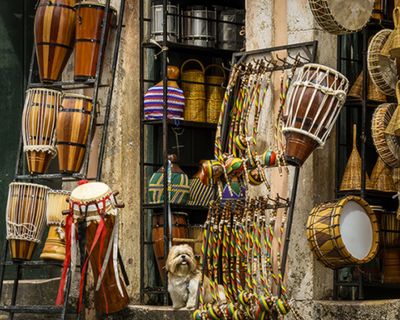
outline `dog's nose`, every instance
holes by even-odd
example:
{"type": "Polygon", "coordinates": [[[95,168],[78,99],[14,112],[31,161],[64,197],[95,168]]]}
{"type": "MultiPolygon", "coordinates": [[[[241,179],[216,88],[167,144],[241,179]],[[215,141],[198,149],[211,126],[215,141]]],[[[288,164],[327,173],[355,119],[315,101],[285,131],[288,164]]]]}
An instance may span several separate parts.
{"type": "Polygon", "coordinates": [[[181,259],[186,259],[186,255],[182,254],[184,255],[181,255],[181,259]]]}

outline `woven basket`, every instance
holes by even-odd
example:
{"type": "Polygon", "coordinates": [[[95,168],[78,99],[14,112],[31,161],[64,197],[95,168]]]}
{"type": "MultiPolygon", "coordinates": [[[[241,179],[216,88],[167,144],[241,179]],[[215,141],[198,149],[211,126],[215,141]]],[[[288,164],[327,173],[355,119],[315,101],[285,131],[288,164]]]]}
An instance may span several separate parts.
{"type": "Polygon", "coordinates": [[[394,192],[396,191],[393,180],[392,175],[392,171],[383,161],[379,156],[371,174],[371,181],[372,189],[384,192],[394,192]]]}
{"type": "Polygon", "coordinates": [[[371,16],[373,18],[378,20],[382,20],[383,18],[383,7],[382,0],[375,0],[374,5],[373,12],[371,16]]]}
{"type": "Polygon", "coordinates": [[[205,79],[205,71],[204,67],[200,61],[195,59],[188,59],[183,63],[181,67],[181,71],[182,89],[183,89],[186,101],[185,104],[184,119],[188,121],[206,122],[206,104],[205,79]],[[185,69],[185,68],[189,63],[197,65],[197,68],[185,69]],[[189,83],[191,82],[197,82],[195,83],[189,83]]]}
{"type": "Polygon", "coordinates": [[[394,168],[392,172],[392,176],[394,185],[397,191],[400,191],[400,168],[394,168]]]}
{"type": "MultiPolygon", "coordinates": [[[[361,190],[361,158],[356,145],[356,126],[354,123],[353,128],[353,148],[350,156],[348,160],[342,180],[340,187],[340,191],[353,190],[361,190]]],[[[368,176],[366,173],[366,186],[371,186],[370,181],[368,176]]]]}
{"type": "Polygon", "coordinates": [[[207,122],[212,123],[218,123],[222,103],[224,95],[224,89],[222,86],[225,81],[225,72],[223,68],[219,65],[215,64],[210,64],[212,65],[207,66],[205,70],[205,77],[207,85],[206,91],[207,101],[207,122]],[[207,75],[207,71],[212,70],[219,70],[220,75],[213,74],[207,75]]]}
{"type": "Polygon", "coordinates": [[[382,93],[372,81],[368,77],[368,90],[367,99],[372,101],[381,102],[383,102],[382,103],[387,101],[386,96],[386,95],[382,93]]]}
{"type": "Polygon", "coordinates": [[[396,95],[398,103],[398,104],[392,116],[388,125],[385,130],[385,134],[394,135],[400,136],[400,109],[399,104],[400,106],[400,82],[399,80],[396,84],[396,95]]]}
{"type": "Polygon", "coordinates": [[[394,58],[400,57],[400,7],[396,7],[393,12],[393,16],[394,24],[395,27],[393,33],[393,39],[390,48],[389,53],[390,51],[390,56],[394,58]]]}
{"type": "Polygon", "coordinates": [[[384,45],[381,50],[380,55],[381,56],[385,58],[389,58],[390,56],[390,50],[393,44],[394,34],[394,32],[391,32],[391,33],[387,39],[384,45]]]}
{"type": "Polygon", "coordinates": [[[386,103],[378,106],[373,115],[372,120],[372,127],[371,125],[373,142],[379,155],[386,164],[391,167],[400,167],[400,138],[396,136],[392,135],[385,134],[385,129],[386,129],[395,110],[396,106],[395,104],[390,104],[386,103]]]}
{"type": "Polygon", "coordinates": [[[362,92],[363,76],[363,72],[361,72],[358,76],[356,80],[352,86],[348,94],[348,98],[349,97],[360,100],[361,98],[362,92]]]}

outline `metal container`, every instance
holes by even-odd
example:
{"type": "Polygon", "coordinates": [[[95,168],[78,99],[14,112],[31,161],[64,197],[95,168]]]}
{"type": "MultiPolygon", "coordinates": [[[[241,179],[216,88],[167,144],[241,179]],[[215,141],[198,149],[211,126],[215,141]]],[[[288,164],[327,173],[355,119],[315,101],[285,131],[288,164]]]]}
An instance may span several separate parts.
{"type": "Polygon", "coordinates": [[[222,22],[218,22],[218,48],[222,49],[231,50],[238,50],[242,49],[243,45],[244,37],[240,35],[240,31],[242,26],[239,24],[244,23],[245,16],[243,10],[233,10],[225,10],[220,12],[219,20],[222,22]],[[231,22],[232,23],[225,23],[222,21],[231,22]]]}
{"type": "MultiPolygon", "coordinates": [[[[152,3],[151,12],[151,38],[159,42],[163,41],[163,5],[157,1],[152,3]]],[[[179,30],[178,31],[179,26],[178,19],[179,7],[168,2],[167,9],[168,13],[173,15],[167,15],[167,41],[173,42],[177,42],[178,38],[179,30]]]]}
{"type": "Polygon", "coordinates": [[[216,25],[217,11],[208,9],[202,6],[194,6],[189,9],[184,11],[182,20],[183,24],[182,28],[183,32],[183,43],[190,45],[200,46],[205,47],[215,47],[216,43],[216,25]]]}

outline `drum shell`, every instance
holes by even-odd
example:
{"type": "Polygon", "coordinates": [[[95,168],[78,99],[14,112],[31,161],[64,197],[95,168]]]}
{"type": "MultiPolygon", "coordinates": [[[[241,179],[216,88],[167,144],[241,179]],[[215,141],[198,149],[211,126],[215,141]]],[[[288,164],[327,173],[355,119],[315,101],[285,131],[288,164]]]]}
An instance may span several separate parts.
{"type": "Polygon", "coordinates": [[[13,260],[31,260],[34,251],[41,238],[45,224],[45,215],[46,199],[48,188],[40,185],[23,183],[10,183],[9,190],[6,214],[7,228],[7,237],[10,247],[10,255],[13,260]]]}
{"type": "Polygon", "coordinates": [[[61,93],[53,90],[39,89],[32,89],[27,91],[25,105],[23,113],[22,121],[24,140],[24,146],[41,146],[38,149],[26,151],[28,170],[31,173],[43,173],[47,171],[51,160],[54,157],[55,129],[57,118],[57,109],[60,103],[61,93]],[[43,150],[45,146],[47,150],[43,150]]]}
{"type": "MultiPolygon", "coordinates": [[[[114,271],[113,260],[113,253],[111,253],[101,285],[99,290],[94,292],[95,302],[95,308],[98,313],[115,313],[125,308],[129,302],[129,298],[123,281],[120,279],[124,297],[122,297],[118,289],[114,271]]],[[[115,217],[111,215],[105,215],[105,227],[107,231],[103,245],[103,251],[100,255],[100,244],[99,242],[94,246],[93,251],[89,259],[92,271],[93,271],[94,283],[96,283],[100,274],[99,265],[99,260],[102,265],[111,237],[115,221],[115,217]]],[[[93,243],[98,225],[94,220],[87,224],[86,238],[87,242],[86,248],[90,249],[93,243]]]]}
{"type": "Polygon", "coordinates": [[[59,168],[60,171],[66,173],[74,173],[79,172],[82,166],[85,155],[87,139],[88,139],[90,124],[92,117],[91,115],[93,107],[91,98],[78,95],[66,95],[63,99],[61,108],[59,112],[56,130],[59,168]]]}
{"type": "Polygon", "coordinates": [[[339,101],[338,97],[333,95],[326,95],[321,88],[316,88],[312,86],[308,86],[307,82],[317,84],[317,79],[320,86],[327,88],[331,88],[334,90],[345,90],[345,88],[341,88],[341,78],[329,72],[327,76],[322,81],[318,80],[326,74],[326,70],[320,70],[314,66],[308,66],[307,70],[295,85],[289,100],[289,109],[293,111],[293,115],[285,116],[286,127],[283,131],[286,139],[286,147],[285,156],[288,162],[295,165],[302,165],[317,146],[322,144],[323,139],[327,132],[327,128],[330,119],[335,119],[335,115],[339,101]],[[301,130],[317,138],[313,138],[296,130],[301,130]]]}
{"type": "MultiPolygon", "coordinates": [[[[100,4],[84,2],[75,6],[76,10],[76,37],[74,57],[74,77],[75,81],[84,81],[95,78],[100,51],[100,44],[102,29],[102,23],[105,11],[105,6],[100,4]]],[[[110,7],[107,22],[104,44],[106,46],[110,26],[114,26],[116,21],[116,10],[110,7]]]]}
{"type": "Polygon", "coordinates": [[[65,233],[64,227],[53,225],[52,224],[49,228],[48,236],[39,259],[46,260],[51,260],[64,261],[65,259],[66,248],[65,245],[65,239],[61,239],[59,231],[65,233]],[[57,231],[59,227],[61,230],[57,231]]]}
{"type": "Polygon", "coordinates": [[[383,252],[383,283],[400,283],[400,249],[398,248],[385,248],[383,252]]]}
{"type": "MultiPolygon", "coordinates": [[[[164,256],[164,213],[158,214],[153,214],[152,219],[152,234],[153,248],[156,259],[157,264],[161,279],[164,284],[165,280],[165,271],[164,269],[167,257],[164,256]]],[[[177,238],[184,239],[188,239],[188,234],[187,213],[176,213],[172,213],[172,239],[177,238]]],[[[178,244],[172,241],[172,245],[178,244]]]]}
{"type": "Polygon", "coordinates": [[[351,196],[334,202],[328,202],[315,207],[312,211],[307,222],[307,236],[309,243],[311,249],[320,261],[326,266],[333,269],[339,268],[347,265],[362,264],[369,262],[375,257],[378,250],[379,234],[379,229],[376,217],[369,207],[368,203],[364,200],[355,196],[351,196]],[[373,234],[372,245],[371,249],[368,255],[362,259],[358,259],[352,256],[347,250],[341,237],[340,230],[340,218],[342,207],[349,201],[354,201],[364,208],[369,216],[371,222],[373,234]]]}
{"type": "MultiPolygon", "coordinates": [[[[163,4],[159,5],[153,5],[151,9],[152,18],[151,21],[151,36],[154,40],[159,42],[163,41],[163,15],[164,13],[163,8],[163,4]]],[[[167,41],[173,42],[177,42],[178,30],[179,23],[178,22],[178,16],[168,15],[167,20],[167,41]]],[[[174,5],[168,4],[167,9],[168,13],[173,14],[178,14],[178,7],[174,5]]]]}
{"type": "Polygon", "coordinates": [[[53,82],[59,80],[67,62],[72,52],[74,38],[75,24],[75,12],[74,7],[76,0],[40,0],[35,16],[34,27],[34,34],[36,46],[36,52],[40,78],[42,82],[53,82]]]}
{"type": "Polygon", "coordinates": [[[182,39],[185,44],[206,47],[215,47],[216,41],[216,21],[210,21],[204,19],[209,19],[216,20],[217,16],[215,11],[204,9],[199,10],[197,9],[191,9],[193,10],[184,11],[184,17],[182,18],[183,24],[183,34],[182,39]],[[201,18],[203,19],[196,19],[201,18]]]}

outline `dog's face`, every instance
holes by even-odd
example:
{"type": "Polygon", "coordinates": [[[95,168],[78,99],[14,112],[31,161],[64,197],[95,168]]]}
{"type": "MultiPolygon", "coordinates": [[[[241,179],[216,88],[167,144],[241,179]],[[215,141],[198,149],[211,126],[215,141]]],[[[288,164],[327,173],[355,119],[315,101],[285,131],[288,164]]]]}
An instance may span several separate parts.
{"type": "Polygon", "coordinates": [[[168,257],[166,263],[166,267],[167,271],[173,274],[180,275],[186,275],[196,270],[196,262],[192,248],[186,244],[180,245],[172,246],[169,252],[168,257]]]}

